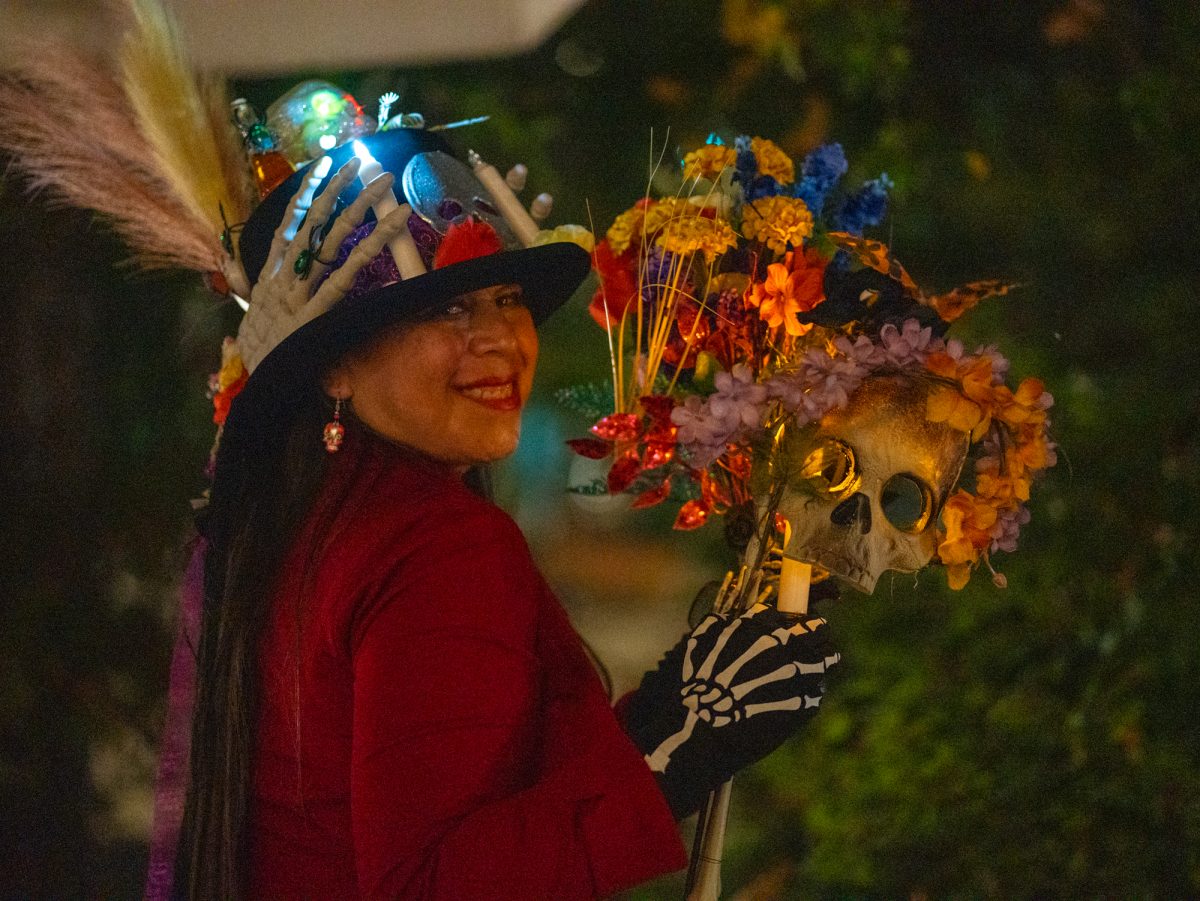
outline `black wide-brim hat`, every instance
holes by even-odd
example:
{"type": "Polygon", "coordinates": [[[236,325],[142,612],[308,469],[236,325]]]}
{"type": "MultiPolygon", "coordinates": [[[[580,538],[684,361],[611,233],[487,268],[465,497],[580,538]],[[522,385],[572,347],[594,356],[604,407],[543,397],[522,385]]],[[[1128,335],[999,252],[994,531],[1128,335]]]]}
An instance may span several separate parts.
{"type": "MultiPolygon", "coordinates": [[[[224,427],[218,469],[223,459],[241,454],[255,440],[286,429],[295,406],[307,402],[323,374],[349,351],[362,346],[391,325],[415,320],[456,296],[502,284],[519,284],[537,326],[569,299],[587,276],[591,256],[575,243],[557,242],[528,248],[505,250],[452,264],[337,302],[329,311],[300,327],[277,345],[260,362],[233,403],[224,427]]],[[[255,281],[266,260],[273,235],[290,201],[308,174],[307,167],[294,173],[261,202],[244,226],[240,242],[241,257],[250,279],[255,281]]],[[[432,151],[450,152],[446,143],[438,134],[416,129],[395,129],[360,139],[384,169],[397,175],[396,189],[400,189],[400,174],[415,155],[432,151]]],[[[320,191],[354,152],[348,143],[331,152],[332,164],[320,191]]],[[[351,203],[363,185],[356,180],[342,192],[342,202],[351,203]]]]}

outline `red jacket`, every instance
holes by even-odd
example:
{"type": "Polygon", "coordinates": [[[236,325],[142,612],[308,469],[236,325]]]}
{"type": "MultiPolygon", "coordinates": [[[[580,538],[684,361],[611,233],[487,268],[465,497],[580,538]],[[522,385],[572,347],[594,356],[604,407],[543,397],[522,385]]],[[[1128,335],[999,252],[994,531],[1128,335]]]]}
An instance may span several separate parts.
{"type": "Polygon", "coordinates": [[[504,512],[468,491],[451,470],[357,434],[332,461],[330,476],[288,559],[260,649],[261,692],[251,814],[251,895],[274,898],[580,899],[605,896],[685,865],[686,859],[674,821],[649,769],[618,723],[577,636],[534,565],[518,528],[504,512]]]}

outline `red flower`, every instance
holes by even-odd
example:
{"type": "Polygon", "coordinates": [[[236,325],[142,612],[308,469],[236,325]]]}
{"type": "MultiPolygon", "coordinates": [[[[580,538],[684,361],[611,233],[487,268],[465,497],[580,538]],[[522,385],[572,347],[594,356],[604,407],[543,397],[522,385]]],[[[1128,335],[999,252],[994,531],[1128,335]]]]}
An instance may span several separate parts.
{"type": "Polygon", "coordinates": [[[706,523],[711,509],[702,501],[690,500],[681,507],[673,527],[677,530],[691,530],[698,529],[706,523]]]}
{"type": "Polygon", "coordinates": [[[445,236],[434,255],[433,268],[438,269],[468,260],[496,253],[502,250],[502,243],[494,228],[484,221],[469,217],[461,222],[450,225],[445,236]]]}
{"type": "Polygon", "coordinates": [[[598,439],[579,438],[566,440],[566,443],[574,453],[589,459],[602,459],[610,454],[613,448],[611,442],[598,439]]]}
{"type": "Polygon", "coordinates": [[[636,272],[636,253],[631,249],[620,255],[614,254],[606,238],[597,244],[592,256],[592,265],[599,278],[599,286],[592,299],[589,309],[590,316],[602,327],[619,326],[626,309],[638,299],[638,286],[636,272]]]}
{"type": "Polygon", "coordinates": [[[632,484],[641,471],[641,463],[636,449],[631,449],[618,458],[610,470],[607,477],[607,486],[609,493],[614,494],[622,492],[632,484]]]}
{"type": "Polygon", "coordinates": [[[675,320],[663,354],[663,360],[669,365],[687,370],[694,369],[698,355],[708,342],[710,333],[710,317],[703,313],[699,305],[689,300],[680,300],[677,306],[675,320]]]}
{"type": "Polygon", "coordinates": [[[640,436],[642,429],[641,418],[635,413],[614,413],[604,417],[591,427],[591,431],[600,438],[607,441],[620,442],[632,441],[640,436]]]}
{"type": "Polygon", "coordinates": [[[637,497],[631,505],[631,509],[642,509],[654,506],[662,502],[668,497],[670,490],[670,479],[667,478],[659,485],[644,492],[637,497]]]}
{"type": "Polygon", "coordinates": [[[248,373],[243,369],[242,373],[236,380],[213,396],[213,403],[214,409],[213,422],[218,425],[223,425],[228,416],[232,402],[244,387],[248,379],[248,373]]]}

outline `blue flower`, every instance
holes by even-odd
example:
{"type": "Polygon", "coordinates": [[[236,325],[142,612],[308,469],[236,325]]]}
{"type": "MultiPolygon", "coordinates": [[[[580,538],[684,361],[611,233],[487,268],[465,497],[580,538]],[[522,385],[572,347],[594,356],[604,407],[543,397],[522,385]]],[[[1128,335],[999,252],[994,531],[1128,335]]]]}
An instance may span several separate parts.
{"type": "Polygon", "coordinates": [[[750,183],[744,185],[744,193],[746,200],[751,201],[766,197],[776,196],[782,193],[782,187],[776,179],[770,176],[758,176],[750,183]]]}
{"type": "Polygon", "coordinates": [[[742,134],[735,139],[735,150],[736,154],[735,169],[732,180],[741,184],[747,188],[752,185],[758,174],[758,168],[756,156],[751,148],[751,137],[742,134]]]}
{"type": "Polygon", "coordinates": [[[836,228],[857,236],[861,236],[865,228],[879,225],[887,212],[888,190],[894,186],[888,175],[884,173],[878,178],[865,182],[858,192],[846,198],[834,216],[834,224],[836,228]]]}
{"type": "Polygon", "coordinates": [[[823,208],[828,195],[848,169],[848,164],[842,147],[837,142],[818,146],[806,156],[801,169],[801,178],[793,188],[793,195],[803,200],[814,216],[818,216],[823,208]]]}

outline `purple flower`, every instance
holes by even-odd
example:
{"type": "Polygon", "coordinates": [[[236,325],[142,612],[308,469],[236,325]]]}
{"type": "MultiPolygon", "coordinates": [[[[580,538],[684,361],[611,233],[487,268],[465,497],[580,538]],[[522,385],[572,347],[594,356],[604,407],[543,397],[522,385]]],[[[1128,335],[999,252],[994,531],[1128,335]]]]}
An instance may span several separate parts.
{"type": "Polygon", "coordinates": [[[1027,524],[1031,518],[1030,510],[1023,505],[1019,505],[1014,509],[1005,509],[998,511],[998,517],[996,522],[989,533],[992,539],[990,551],[1014,552],[1017,548],[1017,542],[1021,526],[1027,524]]]}
{"type": "Polygon", "coordinates": [[[660,297],[663,286],[670,274],[673,263],[673,255],[658,245],[652,245],[646,257],[646,272],[642,290],[642,299],[644,304],[652,308],[660,297]]]}
{"type": "Polygon", "coordinates": [[[933,336],[931,327],[922,328],[917,319],[907,319],[899,329],[892,323],[885,324],[880,332],[879,337],[887,362],[899,369],[922,361],[931,353],[944,350],[945,346],[941,339],[933,336]]]}
{"type": "Polygon", "coordinates": [[[766,387],[754,381],[753,373],[743,364],[736,364],[731,372],[720,372],[713,378],[717,390],[708,398],[709,411],[712,416],[722,423],[730,436],[745,428],[756,428],[760,423],[768,392],[766,387]]]}
{"type": "Polygon", "coordinates": [[[811,349],[794,369],[778,373],[766,382],[769,396],[779,400],[784,408],[792,412],[798,425],[818,420],[831,409],[845,405],[873,366],[872,358],[882,352],[864,337],[853,343],[844,338],[836,339],[835,344],[840,353],[832,356],[819,349],[811,349]]]}
{"type": "Polygon", "coordinates": [[[865,228],[877,225],[881,222],[887,210],[888,191],[894,186],[889,177],[884,173],[878,178],[865,182],[860,190],[846,198],[834,216],[835,227],[854,235],[861,236],[865,228]]]}
{"type": "Polygon", "coordinates": [[[792,195],[803,200],[815,217],[820,214],[830,192],[847,170],[848,165],[843,149],[839,143],[823,144],[809,153],[802,164],[801,178],[794,187],[792,195]]]}
{"type": "Polygon", "coordinates": [[[683,405],[674,408],[671,415],[672,421],[679,428],[678,441],[687,448],[695,465],[706,466],[722,453],[726,444],[743,432],[760,427],[768,392],[767,386],[754,382],[753,373],[743,364],[736,364],[731,372],[720,372],[713,378],[717,391],[705,398],[695,395],[688,396],[683,405]]]}

